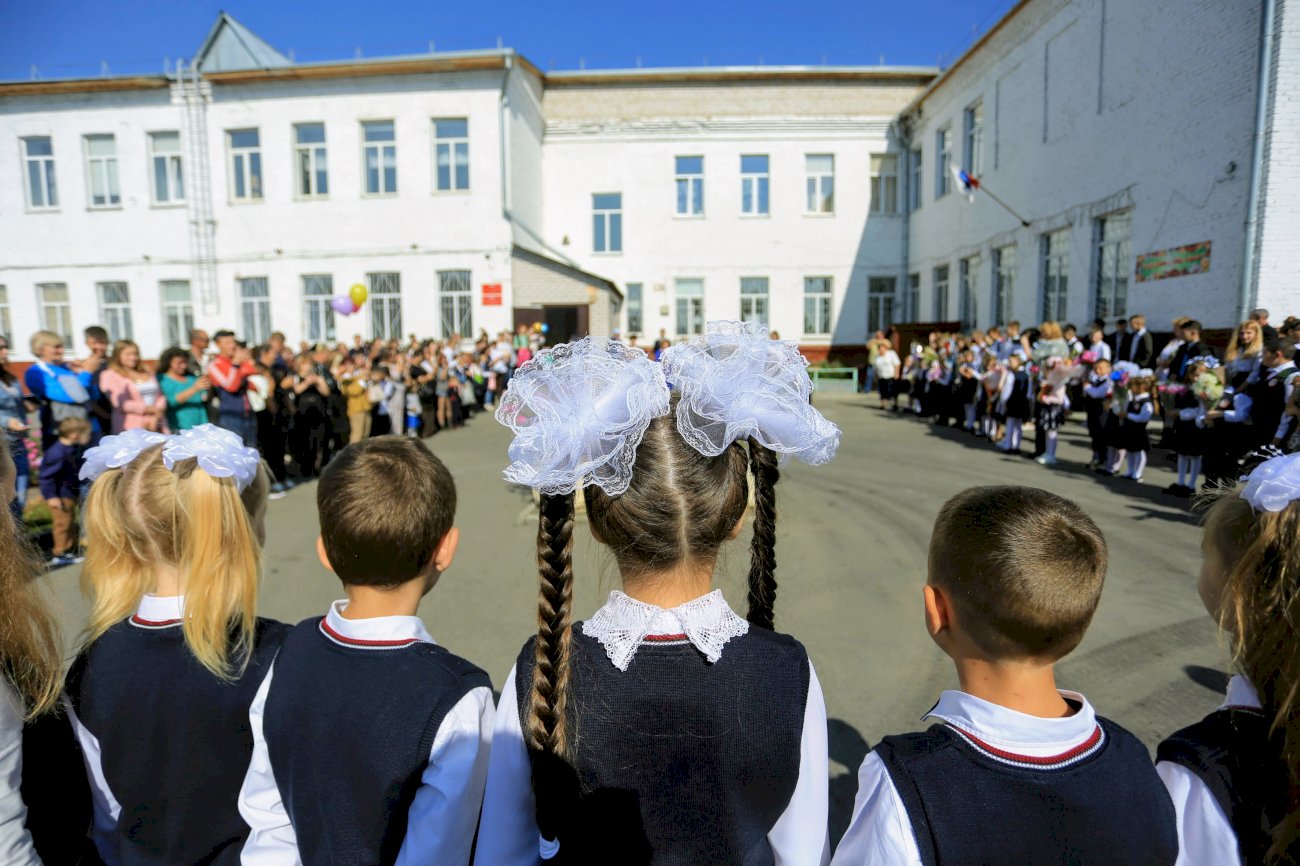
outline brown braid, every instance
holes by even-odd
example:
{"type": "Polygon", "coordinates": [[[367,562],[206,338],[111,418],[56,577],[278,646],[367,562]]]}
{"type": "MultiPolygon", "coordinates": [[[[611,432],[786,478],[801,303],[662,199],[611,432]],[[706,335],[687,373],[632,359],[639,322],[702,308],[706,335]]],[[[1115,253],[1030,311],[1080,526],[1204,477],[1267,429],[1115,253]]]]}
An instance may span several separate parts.
{"type": "Polygon", "coordinates": [[[774,607],[777,589],[776,572],[775,541],[776,510],[775,487],[780,475],[775,453],[750,438],[749,443],[750,468],[755,480],[755,509],[750,568],[748,578],[748,607],[747,619],[753,624],[768,629],[774,628],[774,607]]]}
{"type": "Polygon", "coordinates": [[[561,765],[567,752],[565,709],[571,632],[572,570],[571,554],[574,519],[574,494],[542,497],[539,513],[538,556],[540,583],[537,635],[526,733],[529,747],[534,753],[532,780],[536,804],[536,816],[540,832],[547,839],[558,839],[559,815],[563,812],[562,798],[556,794],[562,786],[561,765]]]}

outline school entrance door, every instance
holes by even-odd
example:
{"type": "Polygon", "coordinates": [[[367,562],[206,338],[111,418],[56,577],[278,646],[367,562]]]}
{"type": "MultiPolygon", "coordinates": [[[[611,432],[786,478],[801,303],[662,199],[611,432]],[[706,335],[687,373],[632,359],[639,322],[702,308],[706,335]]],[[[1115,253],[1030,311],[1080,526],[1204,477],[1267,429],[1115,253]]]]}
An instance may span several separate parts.
{"type": "Polygon", "coordinates": [[[589,330],[589,307],[585,306],[545,306],[543,310],[543,321],[547,326],[546,343],[552,346],[573,341],[587,335],[589,330]]]}

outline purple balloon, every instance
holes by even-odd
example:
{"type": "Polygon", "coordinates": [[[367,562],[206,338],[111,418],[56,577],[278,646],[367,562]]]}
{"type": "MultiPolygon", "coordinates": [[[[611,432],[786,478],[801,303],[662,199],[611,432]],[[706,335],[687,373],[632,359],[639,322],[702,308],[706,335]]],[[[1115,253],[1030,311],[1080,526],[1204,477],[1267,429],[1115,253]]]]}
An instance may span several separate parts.
{"type": "Polygon", "coordinates": [[[350,315],[356,311],[356,307],[353,303],[350,297],[343,295],[333,297],[331,304],[335,312],[346,317],[350,315]]]}

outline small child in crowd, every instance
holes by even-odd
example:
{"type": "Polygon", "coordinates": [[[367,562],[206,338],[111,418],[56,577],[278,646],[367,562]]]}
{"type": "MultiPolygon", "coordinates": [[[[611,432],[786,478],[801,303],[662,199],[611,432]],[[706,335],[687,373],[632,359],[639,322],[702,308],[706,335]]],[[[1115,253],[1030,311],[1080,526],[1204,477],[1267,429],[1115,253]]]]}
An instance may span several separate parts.
{"type": "Polygon", "coordinates": [[[1294,863],[1300,848],[1300,651],[1294,630],[1300,607],[1296,576],[1300,569],[1300,453],[1269,459],[1251,471],[1245,484],[1220,491],[1206,515],[1198,589],[1202,602],[1225,636],[1238,673],[1230,679],[1224,704],[1201,721],[1172,735],[1157,750],[1157,767],[1176,808],[1181,849],[1179,866],[1294,863]]]}
{"type": "Polygon", "coordinates": [[[1097,715],[1082,694],[1057,690],[1053,665],[1080,643],[1097,606],[1107,565],[1107,547],[1098,526],[1073,503],[1034,487],[974,487],[949,500],[940,510],[930,544],[923,613],[931,637],[955,663],[960,691],[945,691],[926,716],[936,722],[925,732],[885,738],[863,761],[853,819],[833,861],[838,865],[939,863],[1174,865],[1179,850],[1174,812],[1143,744],[1127,730],[1097,715]]]}
{"type": "Polygon", "coordinates": [[[435,643],[416,614],[421,601],[452,563],[460,534],[453,526],[457,491],[448,469],[422,443],[398,436],[382,436],[349,445],[322,472],[317,493],[321,533],[316,546],[320,561],[341,580],[347,598],[333,603],[325,616],[307,619],[290,632],[248,711],[254,740],[253,758],[240,795],[239,810],[252,829],[243,851],[244,863],[365,864],[423,863],[456,866],[469,861],[485,784],[493,717],[491,685],[485,673],[435,643]]]}
{"type": "Polygon", "coordinates": [[[1128,470],[1124,478],[1137,482],[1141,482],[1151,447],[1147,427],[1156,410],[1155,398],[1153,393],[1154,379],[1149,370],[1143,370],[1129,380],[1129,398],[1119,436],[1120,455],[1127,454],[1128,470]]]}
{"type": "Polygon", "coordinates": [[[79,476],[84,459],[84,452],[91,439],[92,427],[89,421],[79,418],[67,418],[59,422],[57,440],[45,450],[39,474],[39,486],[51,514],[53,529],[53,544],[51,566],[58,567],[81,562],[85,559],[79,552],[79,537],[75,517],[82,485],[79,476]]]}
{"type": "Polygon", "coordinates": [[[1088,465],[1088,469],[1098,469],[1109,465],[1108,445],[1109,431],[1108,426],[1113,416],[1110,410],[1114,387],[1110,377],[1112,364],[1104,358],[1099,358],[1093,363],[1092,371],[1083,384],[1083,401],[1092,453],[1092,459],[1088,465]]]}
{"type": "Polygon", "coordinates": [[[999,450],[1018,455],[1020,451],[1024,424],[1031,416],[1033,406],[1031,390],[1032,384],[1029,374],[1023,368],[1020,356],[1012,354],[1007,361],[1007,368],[1002,380],[1002,385],[998,405],[998,414],[1005,417],[1005,435],[1003,441],[997,446],[999,450]]]}

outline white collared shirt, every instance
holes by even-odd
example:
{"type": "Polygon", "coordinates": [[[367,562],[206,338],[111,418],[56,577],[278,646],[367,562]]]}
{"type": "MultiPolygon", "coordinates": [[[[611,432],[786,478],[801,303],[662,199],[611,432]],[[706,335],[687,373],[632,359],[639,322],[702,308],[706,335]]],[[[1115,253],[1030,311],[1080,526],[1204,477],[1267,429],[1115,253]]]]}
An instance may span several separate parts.
{"type": "MultiPolygon", "coordinates": [[[[1175,866],[1237,866],[1241,863],[1237,836],[1219,803],[1199,776],[1180,764],[1166,761],[1156,763],[1156,770],[1168,790],[1175,807],[1180,852],[1175,866]]],[[[1231,707],[1260,708],[1261,704],[1254,686],[1245,677],[1237,675],[1230,679],[1225,700],[1219,710],[1231,707]]]]}
{"type": "MultiPolygon", "coordinates": [[[[467,864],[470,856],[486,779],[494,713],[490,688],[478,687],[465,694],[445,717],[436,733],[420,785],[409,808],[406,835],[396,861],[397,866],[420,864],[467,864]]],[[[239,798],[239,812],[251,828],[240,859],[245,866],[301,863],[296,836],[280,795],[263,730],[266,701],[274,674],[274,663],[257,692],[248,714],[254,738],[253,756],[239,798]]],[[[333,602],[320,626],[325,637],[346,646],[359,646],[379,652],[420,642],[435,643],[418,616],[393,616],[351,620],[342,616],[348,600],[333,602]]]]}
{"type": "Polygon", "coordinates": [[[23,733],[25,709],[22,699],[5,678],[0,678],[0,863],[16,866],[41,866],[41,860],[35,849],[33,840],[27,829],[27,809],[20,790],[23,774],[23,733]]]}
{"type": "MultiPolygon", "coordinates": [[[[1024,714],[957,690],[944,691],[935,706],[922,718],[944,722],[974,748],[992,759],[1014,766],[1026,766],[1015,759],[1019,756],[1035,759],[1038,766],[1043,758],[1060,758],[1062,762],[1082,760],[1105,744],[1093,709],[1082,695],[1061,689],[1061,697],[1081,705],[1076,713],[1064,718],[1043,718],[1024,714]]],[[[921,858],[908,813],[881,758],[874,750],[864,759],[858,774],[859,786],[851,823],[837,849],[831,866],[921,866],[921,858]]]]}
{"type": "MultiPolygon", "coordinates": [[[[539,858],[539,838],[531,780],[531,765],[520,722],[516,689],[516,668],[512,668],[501,688],[475,862],[481,866],[536,866],[539,858]]],[[[611,662],[622,671],[647,638],[673,637],[688,641],[713,661],[722,656],[730,639],[746,632],[749,624],[732,611],[718,590],[670,610],[639,602],[617,591],[583,626],[584,633],[601,642],[611,662]]],[[[828,807],[829,766],[827,721],[823,693],[811,664],[801,741],[799,778],[789,804],[768,835],[777,866],[793,864],[816,866],[829,862],[828,807]]]]}

